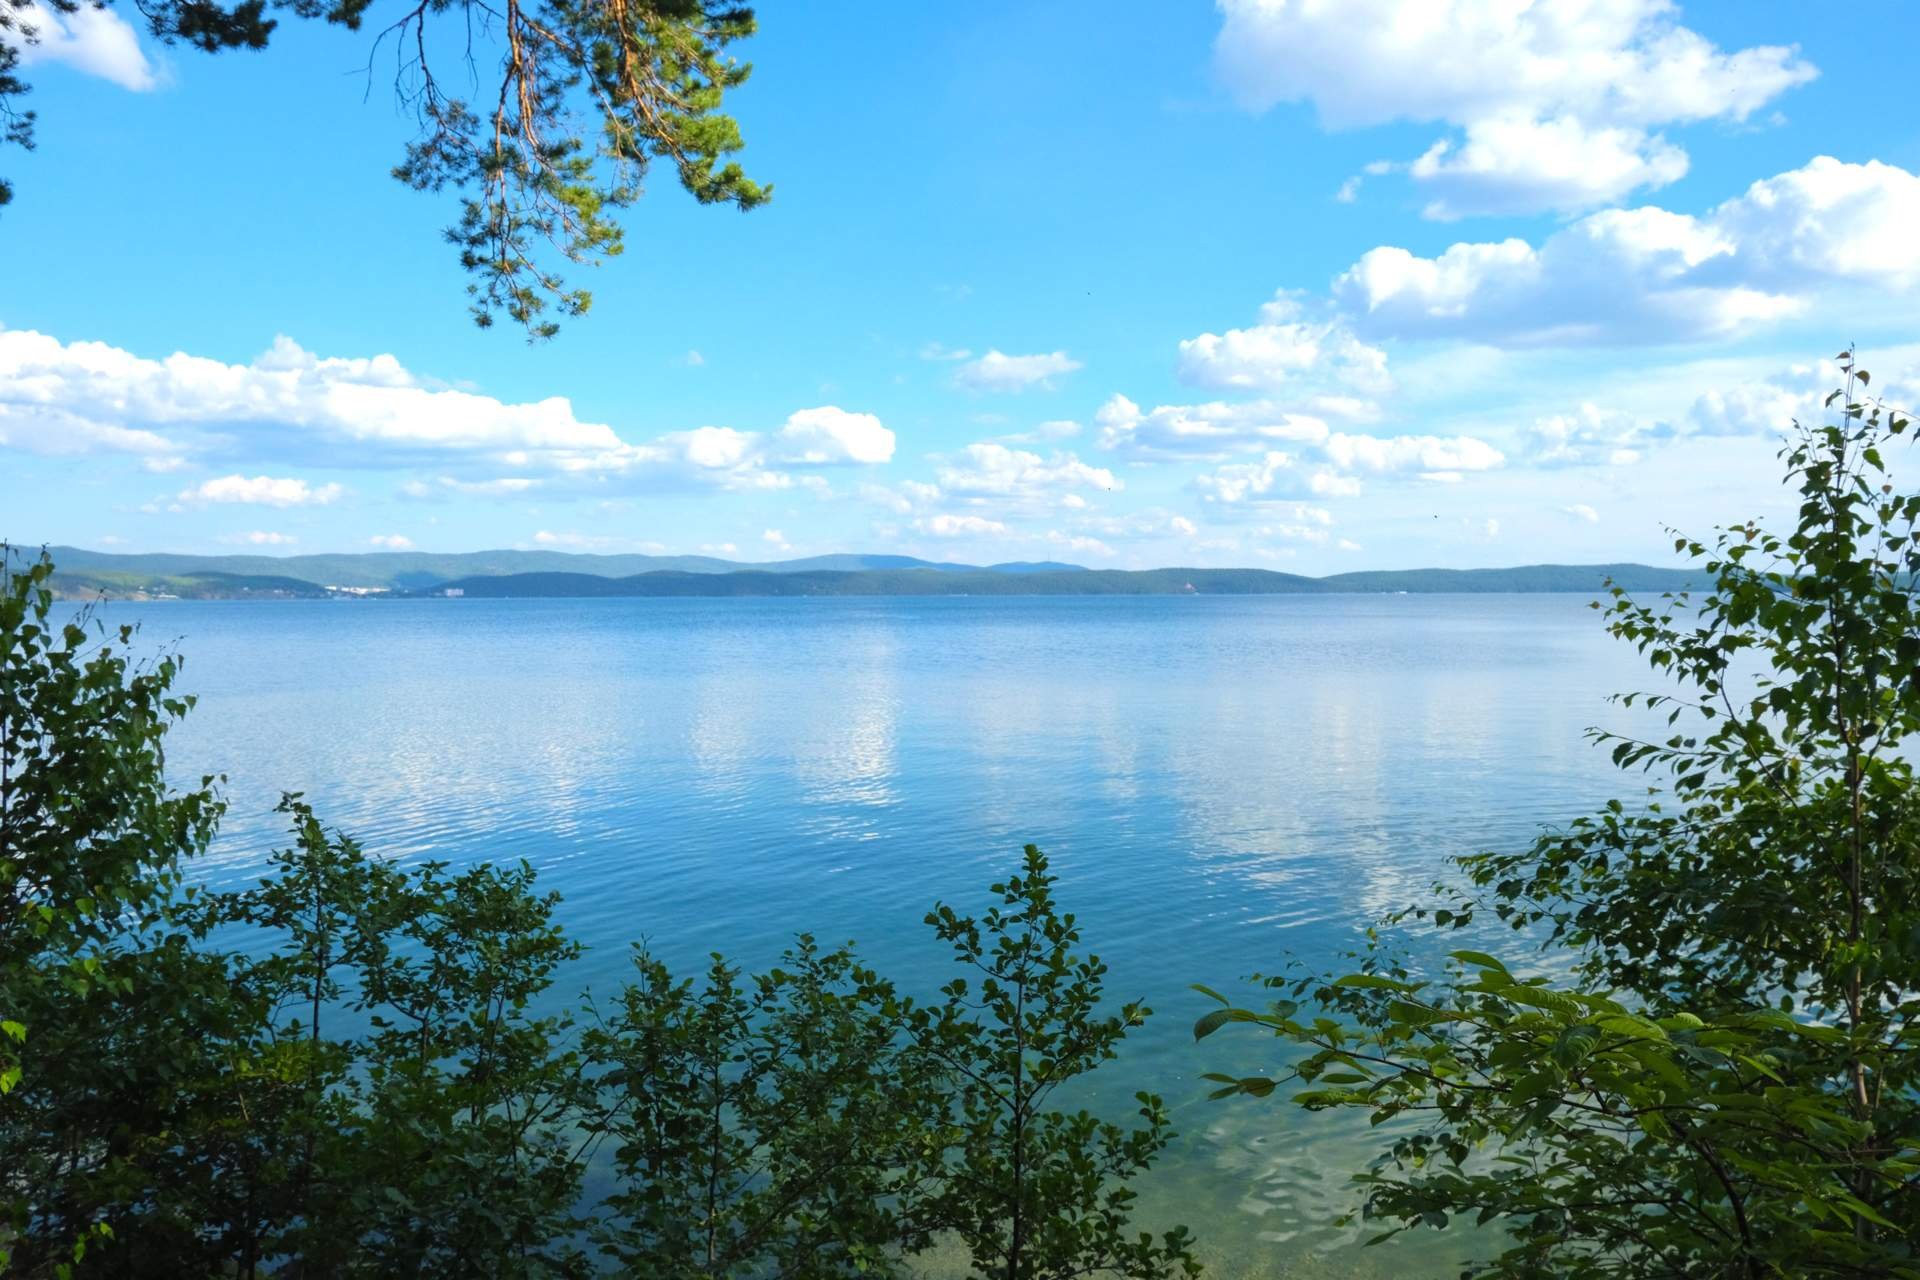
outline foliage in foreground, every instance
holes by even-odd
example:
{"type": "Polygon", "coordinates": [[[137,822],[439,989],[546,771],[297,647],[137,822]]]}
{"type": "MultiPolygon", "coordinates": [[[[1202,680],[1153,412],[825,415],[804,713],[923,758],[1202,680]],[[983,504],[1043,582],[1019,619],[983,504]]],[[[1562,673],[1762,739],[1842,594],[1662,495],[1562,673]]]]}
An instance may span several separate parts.
{"type": "Polygon", "coordinates": [[[164,784],[163,736],[191,703],[172,692],[178,660],[132,664],[133,633],[52,623],[46,559],[17,572],[0,559],[0,909],[0,1270],[24,1276],[573,1277],[607,1270],[677,1280],[901,1275],[915,1254],[956,1241],[979,1276],[1010,1280],[1196,1275],[1186,1233],[1129,1233],[1129,1182],[1170,1138],[1160,1099],[1144,1094],[1132,1128],[1051,1104],[1053,1089],[1100,1066],[1147,1010],[1102,1013],[1103,968],[1056,905],[1047,861],[1035,847],[978,920],[941,905],[926,920],[968,974],[922,1004],[842,950],[801,937],[776,969],[749,979],[719,956],[696,982],[637,949],[632,980],[610,1003],[562,1012],[550,990],[577,952],[527,865],[386,864],[324,824],[298,795],[284,799],[294,838],[256,888],[230,892],[194,887],[186,865],[210,840],[222,810],[213,778],[180,795],[164,784]]]}
{"type": "Polygon", "coordinates": [[[1508,1246],[1475,1273],[1519,1277],[1919,1276],[1920,1064],[1913,1028],[1920,1003],[1920,840],[1911,751],[1920,725],[1920,497],[1895,491],[1880,452],[1908,431],[1908,419],[1864,400],[1871,376],[1842,353],[1845,385],[1827,399],[1835,424],[1799,430],[1782,454],[1801,501],[1794,529],[1777,535],[1753,523],[1723,530],[1711,547],[1682,537],[1676,548],[1706,561],[1713,589],[1644,606],[1616,591],[1607,628],[1639,649],[1668,686],[1620,701],[1664,713],[1671,734],[1651,741],[1598,733],[1618,764],[1662,779],[1640,803],[1615,802],[1522,850],[1463,859],[1465,890],[1440,889],[1448,906],[1404,913],[1452,933],[1493,915],[1574,964],[1568,980],[1516,976],[1492,955],[1458,949],[1443,976],[1418,971],[1375,939],[1355,972],[1329,979],[1293,974],[1266,982],[1279,999],[1257,1010],[1223,1005],[1196,1025],[1197,1036],[1237,1022],[1262,1028],[1297,1047],[1290,1076],[1219,1080],[1221,1094],[1265,1095],[1293,1080],[1303,1107],[1357,1109],[1391,1136],[1360,1182],[1364,1214],[1392,1232],[1462,1219],[1500,1227],[1508,1246]]]}
{"type": "MultiPolygon", "coordinates": [[[[726,52],[757,27],[753,9],[730,0],[525,0],[404,0],[383,11],[371,0],[283,0],[275,9],[359,31],[370,16],[396,59],[395,93],[417,118],[421,130],[392,174],[418,191],[459,191],[460,217],[444,234],[469,274],[472,317],[484,327],[501,311],[538,339],[558,332],[548,308],[570,318],[586,314],[592,294],[567,285],[550,259],[593,264],[624,249],[618,212],[637,201],[654,160],[667,161],[682,187],[698,201],[752,209],[770,200],[772,188],[755,182],[729,157],[743,146],[737,123],[720,109],[726,93],[747,81],[751,68],[726,52]],[[491,57],[497,71],[483,84],[479,67],[491,57]],[[458,63],[461,75],[442,80],[445,61],[458,63]]],[[[265,49],[279,27],[263,0],[137,0],[138,20],[156,40],[209,52],[265,49]]],[[[20,73],[24,50],[39,42],[44,27],[111,0],[0,0],[0,143],[34,147],[36,114],[19,104],[31,88],[20,73]]],[[[12,200],[12,187],[0,178],[0,207],[12,200]]]]}

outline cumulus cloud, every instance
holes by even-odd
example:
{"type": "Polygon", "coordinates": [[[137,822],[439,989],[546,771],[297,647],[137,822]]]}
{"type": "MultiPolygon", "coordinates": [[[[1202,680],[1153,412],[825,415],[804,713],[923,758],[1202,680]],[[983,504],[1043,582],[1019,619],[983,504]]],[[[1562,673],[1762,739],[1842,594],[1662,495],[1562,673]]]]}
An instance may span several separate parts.
{"type": "Polygon", "coordinates": [[[1078,370],[1084,366],[1064,351],[1027,355],[1008,355],[995,349],[960,366],[955,375],[956,384],[966,389],[987,392],[1017,392],[1036,387],[1051,390],[1055,379],[1078,370]]]}
{"type": "Polygon", "coordinates": [[[1583,208],[1606,204],[1632,191],[1664,187],[1684,176],[1690,164],[1686,152],[1659,137],[1649,138],[1643,130],[1623,128],[1589,128],[1568,116],[1549,120],[1511,117],[1472,122],[1461,145],[1441,138],[1408,169],[1414,179],[1433,184],[1442,192],[1424,206],[1427,218],[1451,221],[1472,214],[1522,214],[1545,208],[1583,208]]]}
{"type": "Polygon", "coordinates": [[[1339,474],[1330,468],[1305,465],[1301,458],[1283,451],[1270,451],[1257,461],[1229,464],[1195,478],[1194,487],[1207,502],[1232,506],[1311,496],[1322,498],[1355,496],[1361,489],[1357,479],[1339,474]]]}
{"type": "Polygon", "coordinates": [[[1590,214],[1549,236],[1537,247],[1521,239],[1453,245],[1432,258],[1387,245],[1371,250],[1335,281],[1334,294],[1359,333],[1373,338],[1451,337],[1534,345],[1684,341],[1726,337],[1795,314],[1823,289],[1868,284],[1907,292],[1920,285],[1920,241],[1909,230],[1920,223],[1920,176],[1878,161],[1855,165],[1820,156],[1802,168],[1753,183],[1746,192],[1697,217],[1650,207],[1590,214]]]}
{"type": "Polygon", "coordinates": [[[1651,432],[1651,424],[1636,415],[1604,408],[1588,401],[1571,412],[1538,418],[1523,434],[1523,451],[1529,462],[1541,466],[1597,465],[1627,465],[1638,461],[1651,432]]]}
{"type": "Polygon", "coordinates": [[[976,515],[942,513],[914,520],[913,526],[918,531],[940,537],[984,536],[1003,537],[1010,533],[1008,526],[1002,522],[976,515]]]}
{"type": "MultiPolygon", "coordinates": [[[[1543,467],[1629,465],[1670,442],[1698,438],[1777,438],[1788,432],[1796,421],[1809,424],[1832,419],[1823,402],[1827,393],[1841,383],[1843,375],[1832,361],[1792,363],[1768,372],[1704,389],[1673,416],[1658,416],[1610,408],[1588,401],[1567,412],[1539,417],[1521,432],[1521,454],[1531,465],[1543,467]]],[[[1915,360],[1913,347],[1886,352],[1888,362],[1875,361],[1873,390],[1893,404],[1911,404],[1920,393],[1920,363],[1915,360]]]]}
{"type": "Polygon", "coordinates": [[[1118,553],[1112,546],[1097,538],[1085,535],[1068,533],[1058,530],[1050,530],[1046,536],[1049,543],[1076,554],[1088,554],[1104,557],[1113,557],[1118,553]]]}
{"type": "Polygon", "coordinates": [[[156,361],[94,341],[65,343],[34,331],[0,329],[0,443],[45,452],[120,451],[162,460],[187,454],[211,456],[270,455],[317,445],[362,465],[401,465],[435,458],[472,469],[564,478],[625,477],[660,485],[710,485],[728,488],[784,488],[800,482],[778,468],[876,464],[892,458],[895,437],[876,417],[830,405],[798,410],[771,433],[708,425],[633,444],[607,424],[582,421],[564,396],[517,403],[429,383],[388,355],[360,358],[319,358],[283,336],[251,364],[239,365],[178,353],[156,361]]]}
{"type": "Polygon", "coordinates": [[[408,536],[397,534],[375,535],[368,538],[369,545],[392,551],[407,551],[415,548],[415,543],[408,536]]]}
{"type": "Polygon", "coordinates": [[[337,500],[345,491],[337,482],[311,486],[303,479],[233,474],[208,480],[197,487],[180,492],[177,499],[184,504],[233,504],[262,505],[282,508],[310,505],[325,505],[337,500]]]}
{"type": "Polygon", "coordinates": [[[1308,497],[1334,498],[1355,496],[1361,491],[1361,475],[1413,475],[1431,480],[1458,481],[1464,472],[1490,470],[1504,465],[1504,454],[1475,436],[1443,437],[1420,435],[1380,437],[1334,433],[1311,449],[1295,452],[1270,450],[1256,461],[1228,464],[1195,479],[1194,486],[1206,502],[1234,506],[1308,497]]]}
{"type": "Polygon", "coordinates": [[[1480,439],[1465,436],[1446,438],[1424,435],[1381,437],[1336,433],[1323,442],[1322,453],[1339,470],[1378,473],[1397,472],[1444,473],[1491,470],[1504,463],[1504,454],[1480,439]]]}
{"type": "Polygon", "coordinates": [[[1790,48],[1766,45],[1728,52],[1678,22],[1670,0],[1262,0],[1219,0],[1224,19],[1215,48],[1218,71],[1244,107],[1259,112],[1283,102],[1311,102],[1326,128],[1353,129],[1407,120],[1450,128],[1411,167],[1412,178],[1431,192],[1430,216],[1588,208],[1673,181],[1686,172],[1686,155],[1658,130],[1708,120],[1741,121],[1817,72],[1790,48]]]}
{"type": "Polygon", "coordinates": [[[1069,450],[1043,454],[994,441],[980,441],[948,454],[931,456],[935,465],[934,482],[908,479],[892,485],[871,484],[860,487],[861,498],[897,516],[913,516],[912,528],[942,537],[1007,531],[1004,517],[1034,517],[1089,511],[1092,506],[1085,494],[1122,490],[1125,483],[1107,468],[1088,463],[1069,450]]]}
{"type": "Polygon", "coordinates": [[[413,499],[429,500],[460,496],[471,496],[501,498],[516,496],[538,488],[542,482],[529,477],[501,477],[484,481],[473,481],[442,475],[430,482],[419,480],[409,481],[399,487],[402,496],[413,499]]]}
{"type": "MultiPolygon", "coordinates": [[[[179,443],[155,432],[96,421],[60,408],[0,403],[0,446],[51,456],[114,453],[138,454],[151,470],[164,470],[179,466],[179,443]]],[[[0,397],[6,394],[5,388],[0,386],[0,397]]]]}
{"type": "Polygon", "coordinates": [[[890,461],[895,450],[895,435],[873,414],[848,412],[833,405],[793,412],[776,435],[779,460],[788,464],[823,465],[844,463],[876,464],[890,461]]]}
{"type": "Polygon", "coordinates": [[[224,537],[221,541],[256,546],[281,546],[294,544],[298,539],[294,536],[278,532],[257,530],[224,537]]]}
{"type": "Polygon", "coordinates": [[[991,442],[972,443],[945,461],[936,474],[938,488],[948,494],[963,497],[987,496],[1049,502],[1058,501],[1078,489],[1114,490],[1124,486],[1110,470],[1084,463],[1073,452],[1055,452],[1049,457],[991,442]]]}
{"type": "Polygon", "coordinates": [[[1235,403],[1219,401],[1186,405],[1160,405],[1147,412],[1126,396],[1117,394],[1109,398],[1095,414],[1100,448],[1147,457],[1216,457],[1279,443],[1319,443],[1332,432],[1324,418],[1296,411],[1270,399],[1235,403]]]}
{"type": "Polygon", "coordinates": [[[1203,334],[1180,342],[1177,368],[1180,379],[1192,385],[1225,389],[1272,390],[1307,379],[1316,384],[1376,390],[1386,385],[1386,353],[1357,340],[1338,317],[1317,321],[1304,318],[1299,300],[1284,291],[1264,306],[1258,326],[1203,334]]]}
{"type": "Polygon", "coordinates": [[[1575,503],[1562,508],[1564,514],[1584,523],[1597,524],[1600,518],[1596,509],[1585,503],[1575,503]]]}
{"type": "Polygon", "coordinates": [[[157,70],[143,52],[135,29],[114,9],[84,4],[71,13],[59,13],[43,2],[18,15],[24,25],[33,28],[33,37],[20,51],[26,63],[60,63],[138,93],[157,89],[161,82],[157,70]]]}

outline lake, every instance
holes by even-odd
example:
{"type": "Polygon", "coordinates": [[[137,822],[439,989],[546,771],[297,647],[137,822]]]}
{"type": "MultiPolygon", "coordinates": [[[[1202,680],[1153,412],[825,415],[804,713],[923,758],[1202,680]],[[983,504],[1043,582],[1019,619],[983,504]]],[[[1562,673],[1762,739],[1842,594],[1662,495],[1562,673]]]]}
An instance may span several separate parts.
{"type": "Polygon", "coordinates": [[[1088,948],[1107,960],[1115,998],[1144,997],[1157,1014],[1097,1078],[1096,1100],[1124,1118],[1132,1090],[1151,1087],[1169,1101],[1182,1135],[1143,1188],[1142,1218],[1193,1225],[1221,1277],[1441,1275],[1466,1241],[1425,1234],[1364,1251],[1331,1220],[1354,1201],[1343,1179],[1370,1154],[1364,1123],[1299,1113],[1280,1100],[1207,1103],[1199,1072],[1272,1066],[1271,1045],[1225,1033],[1196,1047],[1189,1027],[1208,1006],[1187,984],[1221,987],[1294,958],[1329,966],[1379,914],[1421,899],[1449,855],[1517,844],[1633,787],[1582,734],[1618,715],[1604,695],[1649,683],[1634,653],[1606,637],[1584,597],[1568,595],[114,603],[99,607],[107,621],[139,620],[147,642],[178,645],[198,707],[170,741],[173,776],[225,773],[232,812],[201,877],[228,884],[250,880],[284,832],[272,808],[281,790],[298,790],[374,852],[402,860],[528,859],[566,899],[562,920],[591,951],[563,988],[611,991],[623,979],[628,941],[642,937],[678,967],[717,949],[754,968],[769,964],[796,930],[858,943],[865,958],[912,990],[932,993],[947,959],[920,920],[936,898],[973,908],[1031,840],[1048,851],[1088,948]]]}

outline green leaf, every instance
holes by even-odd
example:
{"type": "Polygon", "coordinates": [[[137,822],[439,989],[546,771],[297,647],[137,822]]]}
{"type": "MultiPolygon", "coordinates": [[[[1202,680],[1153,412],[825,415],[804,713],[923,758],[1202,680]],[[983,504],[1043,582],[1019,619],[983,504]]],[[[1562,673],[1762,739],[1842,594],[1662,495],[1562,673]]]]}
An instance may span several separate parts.
{"type": "Polygon", "coordinates": [[[1448,953],[1451,958],[1482,969],[1490,969],[1502,974],[1510,973],[1507,966],[1497,958],[1487,953],[1473,950],[1456,950],[1448,953]]]}

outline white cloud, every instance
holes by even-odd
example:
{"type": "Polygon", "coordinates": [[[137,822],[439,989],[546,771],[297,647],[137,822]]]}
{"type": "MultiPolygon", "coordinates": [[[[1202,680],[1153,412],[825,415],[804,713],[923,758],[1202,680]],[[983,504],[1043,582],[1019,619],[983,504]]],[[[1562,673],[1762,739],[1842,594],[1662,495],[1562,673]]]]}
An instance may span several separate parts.
{"type": "Polygon", "coordinates": [[[1600,518],[1596,509],[1585,503],[1575,503],[1562,508],[1563,512],[1569,516],[1584,523],[1597,524],[1600,518]]]}
{"type": "Polygon", "coordinates": [[[180,353],[155,361],[94,341],[65,343],[31,330],[0,330],[0,440],[37,451],[124,451],[153,457],[279,455],[300,449],[352,447],[352,459],[363,465],[400,465],[436,457],[471,468],[568,477],[630,477],[655,484],[779,489],[797,483],[776,465],[870,464],[891,458],[894,437],[876,418],[830,406],[798,411],[771,434],[710,425],[630,444],[609,425],[580,420],[564,396],[517,403],[429,384],[389,354],[366,358],[318,358],[283,336],[251,364],[236,365],[180,353]]]}
{"type": "Polygon", "coordinates": [[[895,449],[896,435],[871,414],[847,412],[834,405],[793,412],[776,435],[780,461],[793,464],[822,465],[842,463],[876,464],[890,461],[895,449]]]}
{"type": "Polygon", "coordinates": [[[965,515],[942,513],[913,521],[913,528],[938,537],[985,536],[1004,537],[1010,533],[1008,526],[1002,522],[975,515],[965,515]]]}
{"type": "Polygon", "coordinates": [[[1202,387],[1271,390],[1309,379],[1312,385],[1377,390],[1387,385],[1386,353],[1357,340],[1339,318],[1319,321],[1304,319],[1299,300],[1284,291],[1263,307],[1260,325],[1200,335],[1179,343],[1178,374],[1184,382],[1202,387]]]}
{"type": "Polygon", "coordinates": [[[706,359],[698,349],[690,349],[681,358],[681,363],[688,367],[700,367],[705,365],[706,359]]]}
{"type": "Polygon", "coordinates": [[[1535,345],[1605,342],[1664,342],[1726,337],[1797,313],[1824,290],[1866,285],[1909,291],[1920,286],[1920,239],[1909,230],[1920,223],[1920,176],[1883,163],[1849,164],[1821,156],[1802,168],[1760,181],[1700,218],[1650,207],[1590,214],[1548,237],[1537,247],[1519,239],[1455,244],[1432,258],[1387,245],[1370,251],[1335,281],[1334,294],[1359,332],[1371,337],[1450,337],[1535,345]]]}
{"type": "Polygon", "coordinates": [[[1095,555],[1103,557],[1114,557],[1117,553],[1114,548],[1100,539],[1084,535],[1069,534],[1058,530],[1051,530],[1047,535],[1048,542],[1074,553],[1095,555]]]}
{"type": "MultiPolygon", "coordinates": [[[[1696,392],[1682,410],[1670,417],[1605,407],[1588,400],[1572,411],[1540,417],[1521,431],[1521,456],[1537,467],[1630,465],[1655,450],[1691,438],[1777,438],[1790,431],[1795,421],[1811,424],[1825,420],[1822,402],[1826,394],[1844,378],[1833,362],[1824,360],[1731,376],[1722,368],[1712,372],[1721,382],[1696,392]]],[[[1911,347],[1882,352],[1887,360],[1874,373],[1872,390],[1894,404],[1911,404],[1920,393],[1920,363],[1911,347]]],[[[1708,374],[1696,374],[1687,380],[1698,385],[1708,374]]]]}
{"type": "Polygon", "coordinates": [[[49,4],[40,3],[14,13],[22,25],[34,28],[34,40],[20,49],[24,63],[60,63],[132,91],[143,92],[158,88],[161,82],[158,72],[142,51],[136,31],[116,10],[84,3],[72,13],[56,13],[49,4]]]}
{"type": "Polygon", "coordinates": [[[1786,384],[1776,379],[1705,391],[1690,407],[1679,433],[1714,436],[1779,435],[1789,430],[1796,419],[1806,421],[1818,407],[1821,396],[1828,387],[1838,384],[1838,377],[1817,380],[1803,375],[1786,384]]]}
{"type": "Polygon", "coordinates": [[[955,374],[955,384],[970,390],[992,392],[1018,392],[1034,387],[1051,389],[1054,379],[1078,370],[1084,366],[1063,351],[1029,355],[1007,355],[995,349],[961,366],[955,374]]]}
{"type": "Polygon", "coordinates": [[[1637,461],[1648,437],[1650,424],[1633,414],[1607,409],[1588,401],[1573,412],[1542,417],[1526,429],[1523,438],[1525,456],[1535,465],[1550,466],[1607,464],[1626,465],[1637,461]]]}
{"type": "Polygon", "coordinates": [[[898,515],[907,515],[938,502],[942,496],[939,486],[920,481],[906,480],[895,486],[868,484],[860,486],[860,493],[863,498],[898,515]]]}
{"type": "MultiPolygon", "coordinates": [[[[96,421],[57,407],[0,403],[0,447],[15,448],[31,453],[54,456],[118,452],[142,456],[149,469],[167,469],[178,464],[179,443],[159,433],[96,421]]],[[[7,396],[7,389],[0,384],[0,398],[7,396]]]]}
{"type": "Polygon", "coordinates": [[[1894,287],[1909,290],[1920,284],[1920,239],[1913,231],[1920,223],[1920,176],[1899,167],[1874,161],[1856,165],[1820,155],[1801,168],[1753,183],[1744,194],[1717,207],[1709,217],[1719,233],[1734,243],[1747,269],[1762,280],[1800,287],[1828,276],[1851,281],[1887,280],[1894,287]]]}
{"type": "Polygon", "coordinates": [[[919,354],[922,359],[933,361],[958,361],[970,358],[973,353],[969,348],[949,348],[937,341],[930,341],[922,347],[919,354]]]}
{"type": "Polygon", "coordinates": [[[424,481],[410,481],[400,486],[400,493],[407,498],[427,500],[452,496],[511,497],[537,489],[543,482],[529,477],[504,477],[483,481],[470,481],[448,476],[439,476],[430,484],[424,481]]]}
{"type": "Polygon", "coordinates": [[[180,492],[178,499],[181,503],[198,504],[211,503],[261,505],[284,508],[297,506],[329,504],[341,496],[344,490],[338,483],[328,483],[316,487],[299,478],[278,478],[261,475],[250,477],[234,474],[205,481],[198,487],[180,492]]]}
{"type": "Polygon", "coordinates": [[[1296,513],[1305,518],[1286,523],[1261,525],[1251,531],[1255,537],[1293,542],[1326,543],[1330,537],[1329,528],[1332,522],[1325,511],[1306,507],[1295,507],[1296,513]]]}
{"type": "Polygon", "coordinates": [[[979,496],[1054,501],[1075,489],[1116,490],[1124,485],[1110,470],[1089,465],[1070,452],[1055,452],[1049,457],[988,442],[967,445],[940,467],[935,475],[940,489],[953,496],[979,496]]]}
{"type": "Polygon", "coordinates": [[[1689,163],[1686,153],[1663,138],[1630,128],[1589,129],[1573,118],[1539,120],[1522,116],[1471,122],[1463,146],[1441,138],[1408,169],[1415,179],[1434,184],[1440,193],[1424,207],[1425,216],[1441,221],[1472,215],[1521,214],[1541,209],[1578,209],[1606,204],[1632,191],[1667,186],[1685,175],[1689,163]]]}
{"type": "Polygon", "coordinates": [[[1322,498],[1355,496],[1359,491],[1359,482],[1351,477],[1339,475],[1330,468],[1304,466],[1299,458],[1283,451],[1271,451],[1255,462],[1228,464],[1195,479],[1194,486],[1207,502],[1232,506],[1312,496],[1322,498]]]}
{"type": "Polygon", "coordinates": [[[257,530],[225,537],[221,541],[257,546],[282,546],[294,544],[298,540],[294,536],[278,532],[257,530]]]}
{"type": "Polygon", "coordinates": [[[1686,155],[1657,129],[1707,120],[1743,121],[1785,91],[1816,75],[1793,49],[1765,45],[1727,53],[1680,23],[1669,0],[1258,0],[1218,0],[1225,19],[1215,47],[1218,70],[1244,107],[1259,112],[1283,102],[1311,102],[1326,128],[1351,129],[1408,120],[1460,129],[1464,142],[1444,135],[1411,167],[1412,178],[1434,194],[1428,211],[1436,216],[1587,208],[1671,182],[1686,171],[1686,155]]]}
{"type": "Polygon", "coordinates": [[[1475,437],[1394,436],[1380,437],[1336,433],[1321,446],[1326,459],[1342,471],[1440,473],[1490,470],[1504,463],[1503,453],[1475,437]]]}
{"type": "Polygon", "coordinates": [[[1335,433],[1302,452],[1269,451],[1256,461],[1229,464],[1196,478],[1194,485],[1205,501],[1231,506],[1307,497],[1327,498],[1352,497],[1361,491],[1359,475],[1413,475],[1432,481],[1459,481],[1463,472],[1492,470],[1505,462],[1503,453],[1475,437],[1396,436],[1380,437],[1335,433]]]}
{"type": "Polygon", "coordinates": [[[1323,418],[1295,411],[1272,400],[1231,403],[1218,401],[1191,405],[1160,405],[1148,412],[1123,395],[1115,394],[1096,412],[1095,421],[1100,426],[1099,447],[1147,457],[1213,457],[1279,443],[1319,443],[1332,432],[1323,418]]]}
{"type": "Polygon", "coordinates": [[[762,541],[779,551],[786,552],[793,549],[780,529],[769,528],[762,533],[762,541]]]}
{"type": "Polygon", "coordinates": [[[373,546],[393,551],[405,551],[414,549],[415,543],[408,536],[396,534],[375,535],[368,538],[368,543],[373,546]]]}
{"type": "Polygon", "coordinates": [[[580,453],[620,449],[623,443],[608,425],[579,422],[565,397],[514,405],[468,391],[430,388],[388,354],[367,358],[319,358],[283,336],[251,364],[235,365],[179,352],[156,361],[99,342],[67,342],[28,330],[0,330],[0,400],[20,408],[55,408],[98,419],[128,421],[150,427],[270,424],[302,428],[330,441],[396,449],[435,450],[515,450],[580,453]]]}

